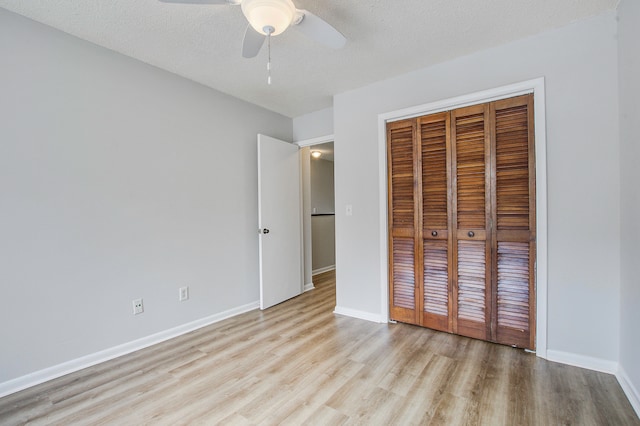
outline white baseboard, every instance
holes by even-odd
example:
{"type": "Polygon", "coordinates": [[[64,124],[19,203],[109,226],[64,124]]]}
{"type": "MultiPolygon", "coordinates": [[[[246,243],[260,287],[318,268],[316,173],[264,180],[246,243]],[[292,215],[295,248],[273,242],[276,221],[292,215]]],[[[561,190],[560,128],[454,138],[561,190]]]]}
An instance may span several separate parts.
{"type": "Polygon", "coordinates": [[[303,292],[306,292],[315,289],[314,285],[312,282],[304,285],[304,289],[303,292]]]}
{"type": "Polygon", "coordinates": [[[368,312],[362,311],[336,306],[333,313],[337,314],[351,317],[365,320],[378,323],[383,323],[382,318],[380,314],[376,314],[368,312]]]}
{"type": "Polygon", "coordinates": [[[624,370],[620,365],[615,375],[624,392],[632,406],[639,418],[640,418],[640,394],[631,381],[624,370]]]}
{"type": "Polygon", "coordinates": [[[317,275],[326,272],[331,271],[336,269],[335,265],[331,265],[329,266],[312,270],[312,275],[317,275]]]}
{"type": "Polygon", "coordinates": [[[187,333],[206,326],[243,313],[259,308],[259,302],[257,301],[241,306],[188,323],[166,330],[120,345],[97,352],[47,368],[1,383],[0,384],[0,397],[5,396],[65,375],[136,351],[187,333]]]}
{"type": "Polygon", "coordinates": [[[561,363],[578,367],[597,371],[611,374],[615,374],[618,369],[618,363],[616,362],[577,354],[554,350],[547,350],[547,360],[561,363]]]}

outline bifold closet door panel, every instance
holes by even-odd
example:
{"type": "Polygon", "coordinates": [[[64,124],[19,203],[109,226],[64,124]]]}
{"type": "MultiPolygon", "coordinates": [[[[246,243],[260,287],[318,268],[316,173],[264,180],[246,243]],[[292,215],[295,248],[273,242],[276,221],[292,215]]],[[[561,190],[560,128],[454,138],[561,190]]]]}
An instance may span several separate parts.
{"type": "Polygon", "coordinates": [[[491,284],[491,240],[489,220],[491,212],[490,181],[490,141],[489,104],[484,104],[455,110],[451,112],[452,190],[453,270],[453,331],[458,334],[485,340],[489,340],[491,335],[490,326],[492,299],[491,284]]]}
{"type": "Polygon", "coordinates": [[[452,306],[451,298],[452,288],[450,284],[451,268],[451,255],[449,235],[449,207],[451,196],[449,183],[451,168],[449,152],[450,148],[450,126],[449,113],[445,112],[418,118],[418,126],[421,160],[421,199],[423,269],[422,282],[422,325],[437,330],[452,332],[452,323],[450,314],[452,306]]]}
{"type": "Polygon", "coordinates": [[[535,257],[535,163],[533,121],[533,95],[526,95],[494,102],[491,106],[491,114],[495,122],[494,149],[495,154],[494,169],[494,220],[495,225],[494,240],[495,253],[494,260],[494,284],[497,295],[494,318],[495,334],[492,339],[499,343],[531,349],[535,349],[535,283],[534,279],[535,257]]]}
{"type": "Polygon", "coordinates": [[[387,124],[388,195],[389,235],[389,281],[390,319],[415,324],[419,324],[417,304],[419,300],[416,276],[421,276],[416,267],[416,253],[418,234],[418,200],[415,193],[417,184],[417,166],[414,160],[417,156],[416,129],[416,120],[407,120],[387,124]]]}

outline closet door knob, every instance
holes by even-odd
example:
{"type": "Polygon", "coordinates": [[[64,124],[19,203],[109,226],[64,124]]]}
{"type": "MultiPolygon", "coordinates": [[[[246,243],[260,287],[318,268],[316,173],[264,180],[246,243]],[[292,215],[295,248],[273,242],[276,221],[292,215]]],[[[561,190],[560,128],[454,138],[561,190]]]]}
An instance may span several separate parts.
{"type": "Polygon", "coordinates": [[[436,231],[432,231],[431,234],[434,238],[435,237],[438,235],[438,232],[436,231]]]}
{"type": "Polygon", "coordinates": [[[472,231],[469,231],[468,234],[469,237],[474,237],[475,235],[476,234],[472,231]]]}

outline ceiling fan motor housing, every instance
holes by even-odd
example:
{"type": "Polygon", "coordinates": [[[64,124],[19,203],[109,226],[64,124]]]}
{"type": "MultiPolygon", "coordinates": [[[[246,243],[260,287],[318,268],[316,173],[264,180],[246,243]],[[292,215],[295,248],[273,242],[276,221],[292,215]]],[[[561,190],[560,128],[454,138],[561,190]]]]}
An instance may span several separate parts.
{"type": "Polygon", "coordinates": [[[292,23],[296,15],[296,8],[291,0],[242,0],[241,7],[243,13],[253,28],[258,32],[267,36],[270,32],[272,36],[280,34],[288,28],[292,23]]]}

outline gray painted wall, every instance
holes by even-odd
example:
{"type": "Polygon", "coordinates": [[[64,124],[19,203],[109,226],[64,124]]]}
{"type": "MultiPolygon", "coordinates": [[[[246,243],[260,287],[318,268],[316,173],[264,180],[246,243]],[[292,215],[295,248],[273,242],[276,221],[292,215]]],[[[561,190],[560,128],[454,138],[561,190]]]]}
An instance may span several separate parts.
{"type": "Polygon", "coordinates": [[[381,314],[381,246],[379,201],[378,115],[400,109],[544,76],[546,80],[546,108],[548,168],[548,349],[616,362],[618,358],[620,319],[620,204],[616,16],[612,12],[552,31],[338,95],[334,99],[336,205],[337,307],[375,314],[381,314]],[[345,205],[353,205],[353,216],[345,216],[345,205]]]}
{"type": "Polygon", "coordinates": [[[312,216],[312,265],[313,271],[316,271],[335,266],[335,217],[332,215],[327,215],[323,216],[312,216]]]}
{"type": "Polygon", "coordinates": [[[311,158],[311,202],[312,212],[319,213],[334,213],[334,162],[321,159],[317,159],[311,158]]]}
{"type": "Polygon", "coordinates": [[[293,136],[295,141],[300,141],[333,134],[334,128],[333,123],[333,108],[332,107],[293,118],[293,136]]]}
{"type": "Polygon", "coordinates": [[[256,134],[260,132],[286,140],[292,140],[292,120],[212,90],[0,9],[0,280],[2,291],[0,299],[0,384],[1,382],[259,300],[258,267],[256,134]],[[145,314],[133,316],[131,299],[144,297],[145,314]],[[178,287],[190,286],[190,300],[178,303],[178,287]]]}
{"type": "Polygon", "coordinates": [[[640,399],[640,333],[637,328],[640,323],[640,170],[640,103],[640,52],[638,44],[640,37],[640,2],[633,0],[622,0],[619,6],[619,56],[620,102],[621,164],[621,221],[621,266],[622,270],[621,313],[620,364],[635,388],[636,398],[640,399]]]}

